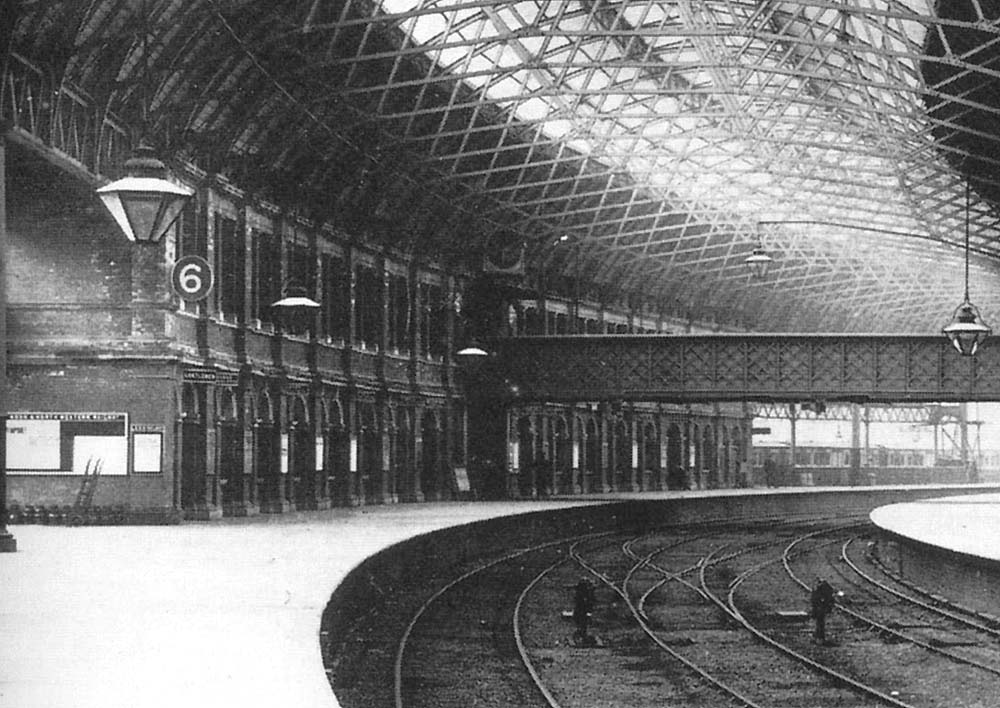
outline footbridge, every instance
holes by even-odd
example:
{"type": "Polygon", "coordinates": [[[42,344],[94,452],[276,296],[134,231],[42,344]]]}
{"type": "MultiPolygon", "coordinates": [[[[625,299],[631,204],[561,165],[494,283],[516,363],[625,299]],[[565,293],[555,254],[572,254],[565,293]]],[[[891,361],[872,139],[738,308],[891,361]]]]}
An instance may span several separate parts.
{"type": "Polygon", "coordinates": [[[491,357],[469,364],[483,376],[503,387],[502,393],[522,401],[560,401],[603,400],[676,402],[813,400],[880,403],[972,401],[1000,400],[1000,347],[986,342],[975,357],[961,357],[942,335],[890,335],[714,334],[710,335],[585,335],[517,337],[493,341],[491,357]]]}

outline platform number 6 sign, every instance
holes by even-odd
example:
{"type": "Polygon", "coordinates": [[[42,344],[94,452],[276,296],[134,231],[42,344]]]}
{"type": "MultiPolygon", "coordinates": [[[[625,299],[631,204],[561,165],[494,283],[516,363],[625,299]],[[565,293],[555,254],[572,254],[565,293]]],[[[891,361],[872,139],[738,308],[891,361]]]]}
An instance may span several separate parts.
{"type": "Polygon", "coordinates": [[[213,274],[210,265],[204,258],[194,255],[188,255],[176,260],[172,270],[171,279],[174,290],[185,301],[196,301],[204,299],[209,293],[213,286],[213,274]]]}

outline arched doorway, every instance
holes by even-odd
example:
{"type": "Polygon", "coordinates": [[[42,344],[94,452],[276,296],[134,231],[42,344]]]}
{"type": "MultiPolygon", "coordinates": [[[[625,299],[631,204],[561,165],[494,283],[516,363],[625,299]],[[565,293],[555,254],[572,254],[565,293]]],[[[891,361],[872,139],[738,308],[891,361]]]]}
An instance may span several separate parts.
{"type": "Polygon", "coordinates": [[[534,438],[534,426],[530,416],[522,416],[517,419],[516,425],[518,445],[518,460],[517,493],[519,497],[530,498],[536,496],[536,444],[534,438]]]}
{"type": "Polygon", "coordinates": [[[363,503],[368,504],[378,503],[382,501],[378,492],[381,479],[381,450],[377,414],[374,403],[370,402],[361,402],[358,407],[359,456],[358,465],[358,472],[360,479],[359,488],[362,494],[363,503]]]}
{"type": "Polygon", "coordinates": [[[701,429],[697,424],[692,424],[690,428],[690,436],[688,444],[688,458],[690,463],[689,472],[689,484],[691,488],[698,489],[704,488],[703,464],[702,450],[701,429]]]}
{"type": "Polygon", "coordinates": [[[611,486],[613,491],[629,491],[627,483],[631,467],[631,443],[627,424],[621,417],[617,417],[612,428],[611,458],[610,463],[612,473],[611,486]]]}
{"type": "Polygon", "coordinates": [[[333,400],[330,405],[329,426],[327,438],[327,472],[328,488],[334,503],[339,505],[346,506],[356,504],[355,493],[350,472],[350,434],[344,416],[343,407],[340,400],[333,400]]]}
{"type": "Polygon", "coordinates": [[[315,424],[313,428],[314,438],[312,442],[314,446],[314,477],[316,508],[321,509],[327,509],[331,506],[330,489],[328,481],[328,471],[331,467],[330,456],[330,432],[329,417],[326,400],[321,398],[316,401],[315,416],[315,424]]]}
{"type": "Polygon", "coordinates": [[[244,469],[244,428],[235,389],[230,388],[220,388],[217,395],[216,416],[218,431],[217,443],[218,449],[218,470],[220,477],[223,513],[227,516],[245,516],[248,511],[250,493],[244,469]]]}
{"type": "Polygon", "coordinates": [[[432,409],[424,409],[421,422],[421,442],[420,481],[425,500],[440,500],[442,495],[440,480],[440,423],[437,412],[432,409]]]}
{"type": "Polygon", "coordinates": [[[583,492],[602,492],[600,480],[601,458],[601,443],[600,434],[597,422],[593,417],[588,417],[585,426],[584,457],[583,466],[585,470],[581,484],[583,492]]]}
{"type": "Polygon", "coordinates": [[[393,447],[393,464],[395,471],[393,477],[395,485],[394,493],[401,499],[405,501],[413,501],[415,496],[416,480],[412,453],[414,446],[411,412],[408,408],[400,407],[395,409],[395,417],[393,447]]]}
{"type": "Polygon", "coordinates": [[[288,501],[299,509],[316,509],[313,435],[305,402],[300,396],[294,396],[288,402],[288,470],[286,494],[288,501]]]}
{"type": "Polygon", "coordinates": [[[688,483],[684,473],[684,466],[681,430],[676,423],[671,423],[667,429],[667,489],[688,489],[688,483]]]}
{"type": "Polygon", "coordinates": [[[565,418],[559,416],[552,421],[552,448],[553,452],[551,461],[552,473],[551,493],[556,494],[573,492],[571,481],[572,457],[572,440],[568,423],[565,418]]]}
{"type": "Polygon", "coordinates": [[[656,424],[652,421],[646,421],[642,428],[641,445],[640,468],[642,475],[642,490],[648,490],[661,489],[660,468],[660,442],[656,424]]]}
{"type": "Polygon", "coordinates": [[[726,488],[731,488],[733,485],[733,476],[731,464],[732,457],[730,443],[730,433],[727,425],[720,425],[720,434],[721,438],[719,448],[720,454],[718,479],[720,480],[720,486],[726,488]]]}
{"type": "Polygon", "coordinates": [[[213,502],[208,471],[207,444],[207,387],[202,384],[185,383],[182,387],[179,426],[180,451],[179,458],[180,464],[179,477],[180,481],[179,502],[185,519],[207,519],[213,502]]]}
{"type": "Polygon", "coordinates": [[[711,425],[706,425],[702,432],[702,462],[701,467],[702,473],[702,477],[706,482],[707,488],[715,488],[718,486],[717,479],[717,453],[715,445],[715,438],[714,431],[711,425]]]}
{"type": "Polygon", "coordinates": [[[267,391],[263,391],[258,395],[257,412],[258,416],[254,424],[254,460],[258,485],[258,496],[260,500],[260,512],[265,513],[281,513],[287,510],[288,506],[284,498],[284,482],[281,472],[280,445],[280,429],[277,423],[273,402],[267,391]]]}
{"type": "Polygon", "coordinates": [[[748,486],[748,482],[746,474],[746,467],[743,463],[747,459],[746,450],[744,444],[743,428],[739,425],[735,425],[731,430],[731,452],[734,486],[740,488],[748,486]]]}

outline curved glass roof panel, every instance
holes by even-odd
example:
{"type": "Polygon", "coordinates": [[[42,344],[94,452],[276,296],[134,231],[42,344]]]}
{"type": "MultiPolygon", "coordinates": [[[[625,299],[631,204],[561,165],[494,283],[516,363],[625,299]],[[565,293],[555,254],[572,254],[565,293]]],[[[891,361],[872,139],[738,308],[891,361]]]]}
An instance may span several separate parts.
{"type": "Polygon", "coordinates": [[[1000,317],[999,156],[996,125],[1000,125],[1000,8],[974,0],[904,1],[570,0],[496,3],[479,0],[189,0],[149,0],[141,17],[134,2],[25,3],[13,39],[20,88],[40,77],[136,122],[143,94],[162,147],[276,203],[295,203],[365,237],[470,268],[505,254],[527,253],[527,284],[599,300],[642,301],[647,308],[761,330],[846,331],[938,331],[962,295],[966,184],[970,185],[971,296],[989,322],[1000,317]],[[744,261],[758,243],[775,259],[767,282],[750,280],[744,261]]]}

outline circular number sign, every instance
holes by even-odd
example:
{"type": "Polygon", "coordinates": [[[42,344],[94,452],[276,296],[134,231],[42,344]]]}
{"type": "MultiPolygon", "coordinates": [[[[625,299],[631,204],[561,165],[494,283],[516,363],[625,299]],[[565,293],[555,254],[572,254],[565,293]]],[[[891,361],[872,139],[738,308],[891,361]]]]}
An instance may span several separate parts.
{"type": "Polygon", "coordinates": [[[177,260],[173,266],[171,278],[174,289],[183,300],[190,301],[197,301],[205,298],[211,290],[213,285],[213,274],[210,265],[204,258],[194,255],[188,255],[177,260]]]}

